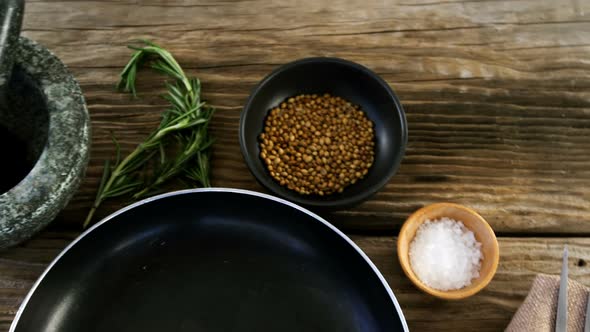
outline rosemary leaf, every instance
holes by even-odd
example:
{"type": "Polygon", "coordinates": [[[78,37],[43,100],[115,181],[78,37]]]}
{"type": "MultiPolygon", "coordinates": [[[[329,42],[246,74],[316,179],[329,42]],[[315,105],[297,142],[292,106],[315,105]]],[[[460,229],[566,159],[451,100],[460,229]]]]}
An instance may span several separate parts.
{"type": "Polygon", "coordinates": [[[121,148],[119,143],[115,136],[111,133],[111,138],[114,144],[115,144],[116,152],[116,160],[114,166],[112,166],[116,168],[119,164],[121,160],[121,148]]]}
{"type": "Polygon", "coordinates": [[[136,82],[138,69],[145,65],[173,79],[172,83],[166,82],[167,93],[162,97],[170,103],[170,107],[164,111],[159,125],[148,137],[126,156],[122,159],[120,143],[113,137],[115,148],[115,161],[113,165],[107,159],[95,200],[84,223],[84,228],[89,225],[96,210],[105,200],[115,197],[127,196],[136,199],[162,192],[165,184],[178,177],[184,177],[184,181],[189,180],[194,185],[210,186],[209,175],[209,148],[213,141],[208,134],[208,128],[214,109],[200,99],[201,86],[200,81],[194,77],[188,77],[169,51],[148,40],[141,40],[139,46],[128,46],[134,51],[129,61],[122,71],[117,85],[118,89],[136,96],[136,82]]]}

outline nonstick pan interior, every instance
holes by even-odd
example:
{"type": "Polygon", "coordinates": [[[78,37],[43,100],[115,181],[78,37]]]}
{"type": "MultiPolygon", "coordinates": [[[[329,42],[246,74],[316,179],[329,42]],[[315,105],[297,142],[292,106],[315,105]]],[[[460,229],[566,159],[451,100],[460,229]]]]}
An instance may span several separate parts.
{"type": "Polygon", "coordinates": [[[322,219],[288,202],[269,196],[252,192],[227,189],[210,189],[175,192],[141,202],[114,214],[81,236],[61,254],[40,279],[23,304],[10,331],[58,331],[62,332],[97,331],[209,331],[298,331],[407,331],[403,316],[391,291],[373,265],[352,242],[322,219]]]}

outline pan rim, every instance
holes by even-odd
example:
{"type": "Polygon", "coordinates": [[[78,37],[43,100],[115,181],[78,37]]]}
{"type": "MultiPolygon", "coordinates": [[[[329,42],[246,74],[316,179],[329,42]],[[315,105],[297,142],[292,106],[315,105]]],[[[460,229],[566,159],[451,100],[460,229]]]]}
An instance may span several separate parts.
{"type": "Polygon", "coordinates": [[[58,254],[35,282],[20,305],[10,327],[9,332],[14,332],[28,303],[43,280],[57,262],[71,249],[86,236],[96,229],[110,220],[136,207],[164,198],[180,195],[210,192],[219,192],[243,194],[258,197],[276,202],[288,206],[306,214],[326,226],[352,246],[355,250],[363,259],[377,276],[387,292],[393,304],[400,319],[404,331],[408,332],[409,329],[403,313],[399,304],[391,288],[381,273],[365,252],[345,234],[326,220],[309,210],[296,204],[281,198],[267,194],[249,190],[232,188],[215,187],[203,188],[188,189],[169,192],[147,198],[122,208],[114,212],[101,220],[79,235],[58,254]]]}

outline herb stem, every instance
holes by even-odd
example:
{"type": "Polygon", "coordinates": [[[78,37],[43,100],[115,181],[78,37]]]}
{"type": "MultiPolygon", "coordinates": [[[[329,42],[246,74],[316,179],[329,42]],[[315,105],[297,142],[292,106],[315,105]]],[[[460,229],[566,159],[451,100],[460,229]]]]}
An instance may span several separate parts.
{"type": "Polygon", "coordinates": [[[214,109],[200,99],[201,84],[197,78],[187,76],[170,52],[151,42],[144,39],[142,47],[129,46],[135,51],[121,73],[118,88],[136,95],[135,81],[139,66],[145,62],[149,62],[152,68],[174,79],[174,84],[166,83],[167,93],[164,97],[172,106],[162,113],[162,118],[158,128],[153,131],[144,142],[138,145],[131,153],[121,160],[119,143],[113,138],[117,151],[115,165],[111,166],[106,161],[97,195],[83,224],[86,228],[90,223],[98,207],[107,199],[120,196],[128,196],[135,200],[154,193],[173,178],[182,175],[194,184],[209,185],[209,168],[208,149],[212,142],[207,130],[214,109]],[[173,148],[174,154],[165,150],[169,146],[173,148]]]}
{"type": "MultiPolygon", "coordinates": [[[[83,225],[83,228],[86,228],[92,219],[97,209],[106,197],[104,197],[104,193],[108,193],[115,180],[118,178],[124,168],[129,162],[131,160],[144,151],[143,145],[141,143],[138,147],[117,165],[110,175],[108,180],[102,189],[98,194],[87,216],[83,225]]],[[[105,167],[109,167],[108,163],[105,167]]]]}
{"type": "Polygon", "coordinates": [[[83,227],[84,228],[86,228],[89,224],[93,217],[96,211],[96,210],[100,204],[101,203],[97,203],[97,200],[95,200],[84,222],[83,227]]]}

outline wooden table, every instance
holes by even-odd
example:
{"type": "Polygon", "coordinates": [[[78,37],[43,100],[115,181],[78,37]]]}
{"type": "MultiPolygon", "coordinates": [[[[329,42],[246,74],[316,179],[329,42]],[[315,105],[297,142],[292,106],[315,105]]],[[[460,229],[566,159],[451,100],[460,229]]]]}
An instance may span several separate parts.
{"type": "MultiPolygon", "coordinates": [[[[274,68],[289,61],[310,56],[338,56],[364,64],[382,76],[398,94],[406,110],[409,128],[409,145],[399,173],[373,199],[353,209],[323,216],[351,235],[383,272],[402,306],[412,331],[496,331],[504,328],[524,298],[536,273],[559,273],[561,249],[567,243],[570,249],[570,276],[590,287],[590,158],[590,1],[512,0],[387,1],[249,0],[102,0],[28,0],[23,34],[46,45],[70,67],[82,86],[91,113],[93,129],[92,157],[86,179],[73,201],[49,228],[24,245],[0,252],[0,331],[7,331],[20,302],[45,267],[81,231],[80,225],[92,201],[105,158],[113,154],[109,131],[119,138],[125,151],[129,151],[154,127],[165,104],[157,95],[163,91],[161,80],[150,74],[142,74],[139,100],[114,92],[118,74],[131,54],[124,46],[138,38],[150,38],[174,52],[183,68],[202,79],[204,95],[218,110],[211,125],[214,137],[213,185],[262,191],[244,164],[238,147],[238,118],[244,102],[254,85],[274,68]],[[476,208],[491,224],[499,236],[501,255],[499,270],[488,288],[472,298],[458,302],[440,302],[415,290],[400,270],[394,249],[396,232],[408,214],[426,204],[448,200],[476,208]]],[[[96,217],[105,216],[123,205],[121,201],[102,206],[96,217]]]]}

